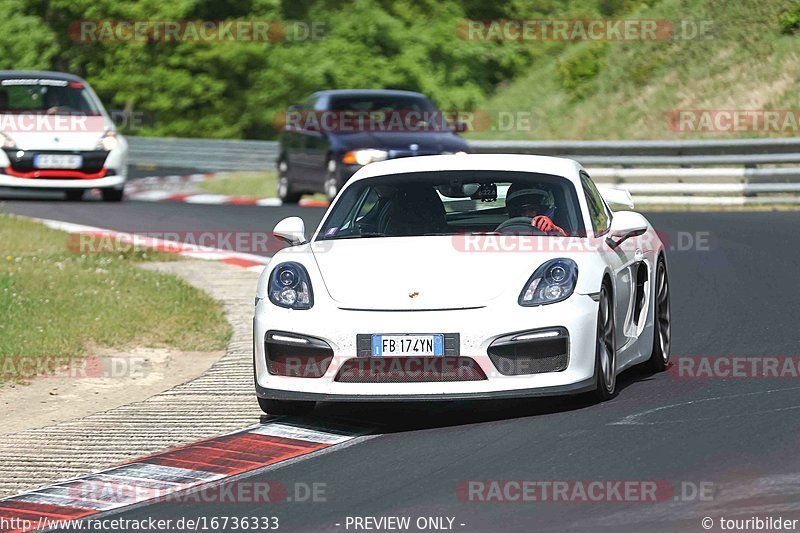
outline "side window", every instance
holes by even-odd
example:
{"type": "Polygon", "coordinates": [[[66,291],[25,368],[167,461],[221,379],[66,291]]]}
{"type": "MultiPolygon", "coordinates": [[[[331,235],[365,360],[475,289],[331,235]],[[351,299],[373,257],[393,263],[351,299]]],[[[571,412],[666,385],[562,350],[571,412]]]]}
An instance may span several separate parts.
{"type": "Polygon", "coordinates": [[[593,228],[595,235],[601,235],[608,231],[610,224],[611,215],[594,183],[585,172],[581,172],[581,180],[588,207],[593,228]]]}
{"type": "Polygon", "coordinates": [[[305,104],[310,109],[316,111],[323,111],[327,109],[328,105],[329,97],[326,95],[312,95],[305,104]]]}
{"type": "Polygon", "coordinates": [[[379,197],[374,188],[370,187],[366,192],[365,196],[363,197],[361,205],[356,215],[355,221],[360,221],[374,210],[378,203],[379,197]]]}
{"type": "Polygon", "coordinates": [[[357,226],[357,224],[372,214],[378,203],[379,197],[376,191],[373,187],[367,187],[358,197],[357,201],[350,210],[347,215],[344,223],[341,228],[342,230],[351,229],[357,226]]]}

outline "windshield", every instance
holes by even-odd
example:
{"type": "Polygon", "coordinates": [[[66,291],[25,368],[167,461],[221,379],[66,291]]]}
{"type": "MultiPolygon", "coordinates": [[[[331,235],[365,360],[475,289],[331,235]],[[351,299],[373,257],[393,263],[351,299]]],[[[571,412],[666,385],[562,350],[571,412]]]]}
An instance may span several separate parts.
{"type": "Polygon", "coordinates": [[[569,236],[585,236],[576,192],[571,182],[564,177],[528,172],[464,171],[447,171],[389,175],[361,180],[343,190],[320,231],[317,240],[347,239],[351,238],[450,235],[465,233],[489,233],[535,235],[554,235],[539,230],[531,224],[534,216],[547,216],[569,236]]]}
{"type": "Polygon", "coordinates": [[[351,95],[347,96],[335,96],[331,98],[330,109],[336,111],[349,111],[362,112],[385,111],[428,111],[435,110],[435,107],[431,101],[424,97],[400,95],[351,95]]]}
{"type": "Polygon", "coordinates": [[[100,110],[91,95],[86,89],[83,83],[59,80],[37,79],[8,79],[0,81],[0,113],[7,114],[33,114],[101,116],[100,110]]]}

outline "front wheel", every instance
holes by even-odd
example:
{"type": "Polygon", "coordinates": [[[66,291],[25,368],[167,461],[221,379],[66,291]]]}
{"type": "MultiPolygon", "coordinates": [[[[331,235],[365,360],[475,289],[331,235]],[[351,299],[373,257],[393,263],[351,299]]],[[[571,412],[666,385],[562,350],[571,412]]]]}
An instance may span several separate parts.
{"type": "Polygon", "coordinates": [[[84,194],[84,189],[71,189],[65,191],[65,196],[67,201],[73,202],[82,201],[84,194]]]}
{"type": "Polygon", "coordinates": [[[616,396],[616,361],[614,309],[613,300],[608,284],[604,283],[601,288],[597,324],[596,354],[595,369],[596,384],[595,397],[600,401],[606,401],[616,396]]]}
{"type": "Polygon", "coordinates": [[[124,194],[124,189],[101,189],[102,200],[105,202],[121,202],[123,198],[124,194]]]}
{"type": "Polygon", "coordinates": [[[655,302],[653,332],[653,346],[650,359],[646,363],[649,370],[653,372],[661,372],[665,370],[669,362],[671,341],[671,312],[669,286],[666,264],[662,256],[658,262],[656,270],[655,302]]]}
{"type": "Polygon", "coordinates": [[[288,174],[289,167],[287,160],[281,160],[278,165],[278,184],[277,188],[278,196],[283,203],[288,203],[293,204],[298,202],[303,194],[294,191],[289,179],[288,174]]]}
{"type": "Polygon", "coordinates": [[[339,181],[336,161],[333,159],[329,159],[326,165],[326,176],[324,184],[324,192],[329,202],[332,202],[335,198],[339,191],[340,186],[339,181]]]}
{"type": "Polygon", "coordinates": [[[314,408],[316,402],[312,401],[278,400],[258,398],[258,402],[261,409],[265,414],[280,415],[301,415],[310,413],[314,408]]]}

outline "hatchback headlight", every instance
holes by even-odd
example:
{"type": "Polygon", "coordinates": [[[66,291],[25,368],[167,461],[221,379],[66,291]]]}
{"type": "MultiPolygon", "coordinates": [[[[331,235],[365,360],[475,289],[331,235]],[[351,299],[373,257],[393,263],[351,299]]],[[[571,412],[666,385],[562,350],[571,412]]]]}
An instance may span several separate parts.
{"type": "Polygon", "coordinates": [[[388,151],[373,149],[365,149],[361,150],[348,151],[343,157],[342,162],[346,164],[351,164],[366,165],[373,162],[385,160],[388,158],[388,151]]]}
{"type": "Polygon", "coordinates": [[[4,149],[16,149],[17,147],[15,141],[10,137],[6,134],[0,132],[0,146],[4,149]]]}
{"type": "Polygon", "coordinates": [[[572,259],[558,258],[546,262],[537,269],[528,281],[519,296],[518,303],[522,306],[535,306],[558,302],[567,299],[573,292],[577,283],[578,269],[576,264],[572,259]]]}
{"type": "Polygon", "coordinates": [[[104,150],[109,152],[118,147],[119,141],[115,132],[113,131],[106,131],[99,141],[96,149],[104,150]]]}
{"type": "Polygon", "coordinates": [[[269,294],[270,301],[274,304],[281,307],[300,310],[309,309],[313,306],[313,294],[309,277],[307,271],[299,262],[284,262],[275,267],[270,275],[269,294]]]}

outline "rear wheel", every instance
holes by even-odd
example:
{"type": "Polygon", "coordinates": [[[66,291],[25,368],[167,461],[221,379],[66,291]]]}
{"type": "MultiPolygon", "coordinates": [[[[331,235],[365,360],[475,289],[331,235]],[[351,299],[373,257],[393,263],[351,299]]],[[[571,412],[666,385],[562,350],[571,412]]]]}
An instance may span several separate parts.
{"type": "Polygon", "coordinates": [[[654,319],[653,332],[654,336],[651,356],[647,363],[647,368],[653,372],[660,372],[665,370],[669,362],[671,339],[671,312],[669,286],[666,264],[663,258],[660,258],[657,265],[656,275],[654,319]]]}
{"type": "Polygon", "coordinates": [[[267,414],[278,415],[301,415],[310,413],[315,406],[316,402],[312,401],[279,400],[258,398],[259,405],[262,411],[267,414]]]}
{"type": "Polygon", "coordinates": [[[288,177],[288,172],[289,168],[288,163],[284,158],[278,164],[278,195],[282,202],[293,204],[298,202],[302,194],[294,191],[288,177]]]}
{"type": "Polygon", "coordinates": [[[67,201],[76,202],[82,200],[85,191],[82,189],[72,189],[65,191],[65,196],[67,201]]]}
{"type": "Polygon", "coordinates": [[[616,396],[616,361],[614,308],[613,301],[608,283],[604,283],[601,288],[600,295],[597,325],[596,355],[595,370],[596,384],[595,397],[600,401],[606,401],[616,396]]]}
{"type": "Polygon", "coordinates": [[[102,200],[105,202],[118,202],[122,201],[124,194],[124,189],[114,189],[110,188],[108,189],[101,189],[102,200]]]}

